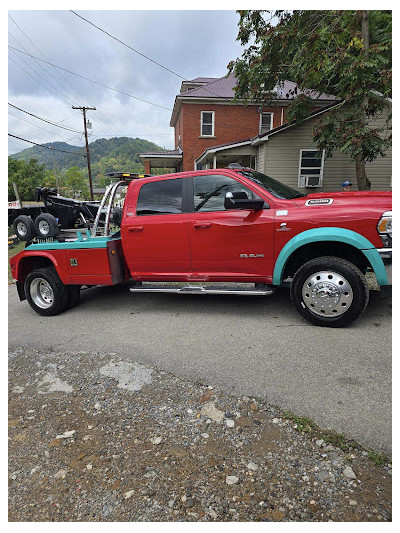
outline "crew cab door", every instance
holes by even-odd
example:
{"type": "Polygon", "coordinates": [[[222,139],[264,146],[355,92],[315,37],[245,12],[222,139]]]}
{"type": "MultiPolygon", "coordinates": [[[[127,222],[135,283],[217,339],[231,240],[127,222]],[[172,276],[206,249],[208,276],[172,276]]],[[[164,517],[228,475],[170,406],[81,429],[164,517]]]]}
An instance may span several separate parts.
{"type": "Polygon", "coordinates": [[[160,280],[187,276],[191,271],[187,223],[186,192],[186,180],[182,178],[162,178],[153,180],[147,179],[134,184],[134,188],[128,195],[128,204],[125,211],[121,230],[123,251],[131,276],[140,279],[155,279],[160,280]]]}
{"type": "Polygon", "coordinates": [[[217,280],[236,281],[257,280],[268,282],[272,279],[273,261],[273,205],[266,201],[262,210],[236,209],[224,209],[226,192],[244,191],[249,199],[256,199],[260,198],[246,182],[246,185],[238,179],[222,174],[213,174],[211,170],[209,175],[204,174],[191,177],[189,184],[189,212],[188,219],[193,275],[200,280],[211,278],[217,280]]]}

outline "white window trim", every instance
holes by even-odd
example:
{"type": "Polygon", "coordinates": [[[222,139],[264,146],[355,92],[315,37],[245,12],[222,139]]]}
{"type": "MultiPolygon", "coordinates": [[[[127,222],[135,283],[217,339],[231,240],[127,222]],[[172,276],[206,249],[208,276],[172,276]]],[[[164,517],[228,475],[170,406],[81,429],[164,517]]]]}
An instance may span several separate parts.
{"type": "Polygon", "coordinates": [[[200,133],[200,137],[214,137],[215,125],[215,111],[207,111],[203,110],[205,111],[201,111],[201,116],[200,133]],[[203,121],[203,114],[206,113],[211,113],[212,115],[212,133],[209,135],[205,135],[202,133],[203,121]]]}
{"type": "Polygon", "coordinates": [[[269,131],[274,128],[273,127],[274,113],[275,112],[265,111],[266,112],[261,111],[260,113],[259,128],[259,134],[263,133],[262,132],[262,115],[265,114],[270,114],[271,116],[271,127],[269,131]]]}
{"type": "MultiPolygon", "coordinates": [[[[299,163],[298,178],[298,187],[306,188],[306,186],[301,178],[301,169],[302,155],[304,151],[312,151],[317,152],[321,151],[315,148],[306,148],[304,149],[300,149],[299,163]]],[[[325,154],[325,150],[322,150],[321,165],[320,169],[319,182],[317,186],[312,186],[315,187],[322,187],[323,179],[324,166],[325,154]]],[[[315,169],[317,167],[311,167],[315,169]]],[[[315,174],[312,175],[315,176],[315,174]]]]}

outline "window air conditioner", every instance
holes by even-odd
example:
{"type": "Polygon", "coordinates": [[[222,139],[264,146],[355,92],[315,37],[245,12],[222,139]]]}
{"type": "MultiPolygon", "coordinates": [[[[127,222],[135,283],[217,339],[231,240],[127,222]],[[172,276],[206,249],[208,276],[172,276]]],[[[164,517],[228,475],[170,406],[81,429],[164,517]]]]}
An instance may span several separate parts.
{"type": "Polygon", "coordinates": [[[304,177],[305,181],[305,187],[319,187],[320,185],[320,176],[312,175],[314,176],[306,176],[304,177]]]}

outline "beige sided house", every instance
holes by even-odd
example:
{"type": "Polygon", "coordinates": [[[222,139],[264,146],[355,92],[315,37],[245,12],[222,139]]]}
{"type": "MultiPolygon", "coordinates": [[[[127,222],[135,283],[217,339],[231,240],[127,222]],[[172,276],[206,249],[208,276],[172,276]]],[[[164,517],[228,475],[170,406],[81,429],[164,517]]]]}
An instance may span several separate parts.
{"type": "MultiPolygon", "coordinates": [[[[336,191],[341,190],[341,183],[348,179],[353,183],[353,190],[357,190],[355,163],[349,156],[338,151],[334,152],[332,158],[326,158],[324,153],[320,154],[312,141],[312,131],[318,118],[329,109],[338,104],[334,103],[314,112],[300,125],[288,123],[284,124],[265,133],[238,142],[210,147],[195,162],[203,168],[222,168],[232,163],[236,163],[249,166],[303,192],[313,192],[336,191]]],[[[376,159],[373,163],[366,163],[366,172],[374,190],[391,190],[392,184],[392,154],[390,148],[386,153],[386,157],[376,159]]],[[[381,115],[369,123],[371,127],[380,127],[384,125],[386,117],[391,110],[391,101],[387,101],[387,108],[381,115]]]]}

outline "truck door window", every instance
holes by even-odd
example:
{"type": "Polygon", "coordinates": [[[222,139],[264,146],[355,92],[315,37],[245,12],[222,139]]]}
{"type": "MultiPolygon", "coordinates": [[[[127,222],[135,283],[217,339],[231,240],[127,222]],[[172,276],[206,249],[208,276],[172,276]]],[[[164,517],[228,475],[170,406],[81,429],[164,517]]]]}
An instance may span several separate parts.
{"type": "Polygon", "coordinates": [[[221,175],[203,175],[199,176],[194,176],[193,180],[194,188],[194,211],[204,212],[205,211],[224,211],[225,209],[224,205],[225,197],[227,192],[235,192],[240,191],[245,193],[249,199],[259,199],[259,197],[246,187],[239,182],[229,177],[221,175]]]}
{"type": "Polygon", "coordinates": [[[145,215],[152,215],[173,214],[182,213],[182,190],[183,178],[176,178],[178,179],[163,180],[147,183],[142,186],[139,192],[136,214],[140,216],[145,215]]]}

